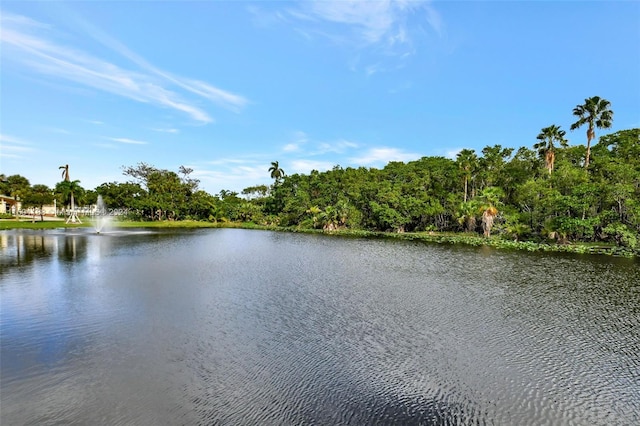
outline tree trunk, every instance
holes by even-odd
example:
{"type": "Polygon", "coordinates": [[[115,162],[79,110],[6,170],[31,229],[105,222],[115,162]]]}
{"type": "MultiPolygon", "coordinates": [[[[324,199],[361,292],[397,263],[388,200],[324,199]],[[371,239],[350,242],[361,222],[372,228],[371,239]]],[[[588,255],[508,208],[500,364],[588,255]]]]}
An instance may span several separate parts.
{"type": "Polygon", "coordinates": [[[546,164],[548,171],[548,172],[550,176],[552,172],[554,167],[555,157],[555,153],[552,151],[547,151],[545,158],[546,164]]]}
{"type": "Polygon", "coordinates": [[[468,184],[468,180],[467,176],[465,176],[464,185],[464,200],[465,204],[467,202],[468,184]]]}
{"type": "Polygon", "coordinates": [[[488,207],[483,213],[482,220],[482,224],[485,237],[490,237],[491,230],[494,222],[495,216],[497,212],[494,207],[488,207]]]}
{"type": "Polygon", "coordinates": [[[589,165],[590,161],[590,146],[591,142],[595,135],[595,134],[594,130],[590,127],[587,131],[587,140],[586,155],[584,168],[587,169],[589,165]]]}
{"type": "Polygon", "coordinates": [[[471,215],[468,215],[466,219],[466,226],[467,232],[471,232],[475,231],[476,225],[476,220],[475,216],[471,215]]]}

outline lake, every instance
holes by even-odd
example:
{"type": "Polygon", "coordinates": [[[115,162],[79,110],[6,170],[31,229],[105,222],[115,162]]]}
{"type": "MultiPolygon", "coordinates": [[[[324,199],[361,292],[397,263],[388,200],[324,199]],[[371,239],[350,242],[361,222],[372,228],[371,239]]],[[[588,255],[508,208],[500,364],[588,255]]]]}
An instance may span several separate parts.
{"type": "Polygon", "coordinates": [[[98,235],[85,228],[47,231],[0,231],[0,423],[6,425],[100,424],[119,425],[301,425],[640,425],[640,263],[636,260],[598,256],[521,252],[454,245],[230,229],[166,230],[114,230],[98,235]]]}

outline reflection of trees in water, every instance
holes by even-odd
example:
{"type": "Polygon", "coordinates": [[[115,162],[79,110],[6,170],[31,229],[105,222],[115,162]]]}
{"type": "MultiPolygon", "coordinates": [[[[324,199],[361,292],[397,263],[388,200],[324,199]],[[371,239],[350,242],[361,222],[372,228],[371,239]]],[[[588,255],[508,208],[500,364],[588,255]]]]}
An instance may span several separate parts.
{"type": "Polygon", "coordinates": [[[36,233],[26,233],[18,232],[16,233],[0,233],[0,275],[4,273],[9,267],[24,266],[29,265],[41,259],[57,255],[60,260],[67,262],[72,262],[87,257],[87,241],[85,237],[76,235],[66,236],[59,236],[36,233]]]}
{"type": "Polygon", "coordinates": [[[52,253],[53,247],[51,239],[43,235],[38,235],[20,234],[0,234],[0,247],[2,247],[2,254],[0,257],[0,271],[4,271],[5,267],[18,266],[24,266],[30,264],[39,258],[48,256],[52,253]]]}
{"type": "Polygon", "coordinates": [[[61,260],[73,262],[74,261],[85,258],[87,254],[87,239],[83,237],[75,236],[69,236],[65,238],[64,237],[64,241],[58,252],[58,256],[61,260]]]}

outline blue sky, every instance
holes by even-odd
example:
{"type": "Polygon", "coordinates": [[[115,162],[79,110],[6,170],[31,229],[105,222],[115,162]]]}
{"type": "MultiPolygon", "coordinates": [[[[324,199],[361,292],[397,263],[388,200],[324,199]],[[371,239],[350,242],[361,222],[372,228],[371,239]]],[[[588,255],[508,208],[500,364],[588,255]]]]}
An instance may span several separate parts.
{"type": "Polygon", "coordinates": [[[104,182],[127,182],[121,168],[143,162],[176,172],[181,165],[193,168],[202,188],[215,195],[222,189],[239,191],[251,185],[272,183],[267,168],[276,159],[287,174],[343,167],[382,167],[389,161],[412,161],[424,156],[454,156],[462,148],[480,149],[497,143],[505,147],[532,146],[541,128],[554,124],[562,126],[572,145],[586,143],[585,130],[570,132],[573,108],[587,97],[600,96],[610,101],[615,114],[612,132],[640,126],[640,1],[473,1],[451,2],[393,1],[257,1],[3,1],[0,5],[0,173],[25,175],[32,182],[53,186],[60,180],[59,165],[69,164],[71,177],[89,190],[104,182]]]}

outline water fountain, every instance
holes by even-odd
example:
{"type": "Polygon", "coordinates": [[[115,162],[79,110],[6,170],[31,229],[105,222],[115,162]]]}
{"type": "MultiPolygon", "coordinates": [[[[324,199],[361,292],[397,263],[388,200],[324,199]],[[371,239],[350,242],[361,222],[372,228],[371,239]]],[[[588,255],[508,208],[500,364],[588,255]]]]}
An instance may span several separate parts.
{"type": "Polygon", "coordinates": [[[96,233],[99,234],[105,230],[109,229],[111,222],[111,218],[108,214],[105,204],[101,195],[98,195],[97,202],[95,223],[94,226],[96,233]]]}

